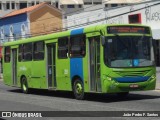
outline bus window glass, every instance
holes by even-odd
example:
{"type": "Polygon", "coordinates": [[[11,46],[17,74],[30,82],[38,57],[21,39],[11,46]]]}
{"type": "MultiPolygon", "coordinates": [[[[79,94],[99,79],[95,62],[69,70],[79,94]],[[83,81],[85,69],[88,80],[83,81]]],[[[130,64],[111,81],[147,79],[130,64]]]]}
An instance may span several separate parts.
{"type": "Polygon", "coordinates": [[[23,46],[24,50],[24,61],[31,61],[32,59],[32,43],[31,43],[24,44],[24,48],[23,46]]]}
{"type": "Polygon", "coordinates": [[[84,57],[86,53],[86,45],[85,36],[83,35],[78,35],[76,36],[72,36],[70,40],[70,57],[84,57]]]}
{"type": "Polygon", "coordinates": [[[10,51],[11,53],[10,47],[5,47],[5,62],[8,63],[10,62],[10,51]]]}
{"type": "Polygon", "coordinates": [[[61,59],[69,57],[68,56],[68,37],[62,37],[64,38],[59,38],[58,41],[58,58],[62,58],[61,59]]]}
{"type": "Polygon", "coordinates": [[[44,58],[44,42],[35,42],[34,45],[34,50],[33,59],[36,60],[43,60],[44,58]]]}
{"type": "Polygon", "coordinates": [[[110,67],[141,67],[152,66],[154,62],[151,57],[151,54],[153,54],[151,48],[151,42],[150,37],[146,36],[122,36],[114,35],[116,36],[108,37],[106,38],[106,42],[104,48],[104,56],[105,60],[104,60],[107,66],[108,65],[110,67]]]}
{"type": "Polygon", "coordinates": [[[23,61],[24,60],[23,49],[23,44],[21,45],[19,45],[19,49],[18,58],[19,61],[23,61]]]}

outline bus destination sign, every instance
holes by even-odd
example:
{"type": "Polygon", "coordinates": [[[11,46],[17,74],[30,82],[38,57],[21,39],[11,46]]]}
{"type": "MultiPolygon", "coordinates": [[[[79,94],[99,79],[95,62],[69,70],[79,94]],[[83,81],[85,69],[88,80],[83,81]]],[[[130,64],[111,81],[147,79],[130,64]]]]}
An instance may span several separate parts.
{"type": "Polygon", "coordinates": [[[109,34],[113,34],[126,33],[130,33],[145,34],[150,34],[150,32],[149,27],[137,26],[108,26],[107,29],[107,33],[109,34]]]}

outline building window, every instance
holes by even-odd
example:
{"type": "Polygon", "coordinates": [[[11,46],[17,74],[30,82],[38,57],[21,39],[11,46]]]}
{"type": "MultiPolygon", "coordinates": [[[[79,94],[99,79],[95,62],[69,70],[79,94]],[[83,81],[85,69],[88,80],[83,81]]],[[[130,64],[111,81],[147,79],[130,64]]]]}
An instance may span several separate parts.
{"type": "Polygon", "coordinates": [[[39,1],[36,1],[36,4],[39,4],[39,1]]]}
{"type": "Polygon", "coordinates": [[[91,2],[84,2],[84,5],[91,5],[93,3],[91,2]]]}
{"type": "Polygon", "coordinates": [[[25,25],[23,23],[21,27],[23,33],[24,31],[25,33],[25,25]]]}
{"type": "Polygon", "coordinates": [[[70,57],[84,57],[86,53],[86,48],[85,35],[82,34],[82,35],[71,36],[70,41],[70,57]]]}
{"type": "Polygon", "coordinates": [[[111,7],[117,7],[119,5],[117,4],[111,4],[111,7]]]}
{"type": "Polygon", "coordinates": [[[9,10],[10,8],[10,3],[6,3],[6,9],[9,10]]]}
{"type": "Polygon", "coordinates": [[[82,9],[82,5],[78,5],[80,9],[81,7],[82,9]]]}
{"type": "Polygon", "coordinates": [[[20,9],[27,8],[27,3],[20,3],[20,9]]]}
{"type": "Polygon", "coordinates": [[[10,61],[10,55],[11,51],[10,47],[5,47],[5,57],[4,61],[7,63],[11,62],[10,61]]]}
{"type": "Polygon", "coordinates": [[[56,8],[59,8],[59,4],[60,3],[56,2],[56,8]]]}
{"type": "Polygon", "coordinates": [[[40,41],[42,42],[36,42],[35,41],[34,46],[33,59],[36,60],[43,60],[44,58],[44,42],[40,41]]]}
{"type": "Polygon", "coordinates": [[[13,3],[11,5],[13,10],[14,8],[15,10],[15,3],[13,3]]]}
{"type": "Polygon", "coordinates": [[[130,25],[131,24],[141,24],[142,22],[141,18],[141,14],[140,13],[138,14],[129,15],[128,17],[130,25]]]}
{"type": "Polygon", "coordinates": [[[2,3],[0,3],[0,10],[2,10],[2,3]]]}
{"type": "Polygon", "coordinates": [[[26,37],[26,32],[25,25],[23,23],[21,26],[21,37],[24,38],[26,37]]]}
{"type": "Polygon", "coordinates": [[[13,26],[10,26],[10,34],[13,35],[13,26]]]}
{"type": "Polygon", "coordinates": [[[105,4],[105,7],[109,7],[109,5],[107,4],[105,4]]]}
{"type": "Polygon", "coordinates": [[[64,5],[60,5],[61,8],[64,8],[64,5]]]}
{"type": "Polygon", "coordinates": [[[32,59],[32,43],[28,43],[24,44],[23,51],[24,49],[24,61],[31,61],[32,59]]]}
{"type": "Polygon", "coordinates": [[[1,28],[1,35],[4,35],[4,30],[5,29],[1,28]]]}
{"type": "Polygon", "coordinates": [[[58,41],[58,58],[63,58],[61,59],[66,58],[68,57],[68,37],[62,37],[64,38],[59,38],[58,41]]]}
{"type": "Polygon", "coordinates": [[[93,2],[93,4],[102,4],[102,0],[92,0],[93,2]]]}
{"type": "Polygon", "coordinates": [[[92,3],[97,5],[98,4],[102,4],[102,1],[98,2],[94,2],[92,3]]]}
{"type": "Polygon", "coordinates": [[[31,6],[34,6],[35,4],[33,0],[31,3],[31,6]]]}
{"type": "Polygon", "coordinates": [[[67,5],[68,8],[75,8],[75,5],[67,5]]]}

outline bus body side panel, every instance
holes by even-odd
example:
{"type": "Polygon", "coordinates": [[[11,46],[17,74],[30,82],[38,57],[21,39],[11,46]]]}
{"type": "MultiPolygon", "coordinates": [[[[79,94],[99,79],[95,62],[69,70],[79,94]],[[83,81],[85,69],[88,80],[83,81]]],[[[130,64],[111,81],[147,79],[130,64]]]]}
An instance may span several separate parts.
{"type": "Polygon", "coordinates": [[[66,90],[70,91],[72,90],[70,78],[70,60],[69,58],[65,59],[59,59],[58,56],[58,46],[56,43],[56,73],[57,85],[57,89],[60,90],[66,90]]]}
{"type": "Polygon", "coordinates": [[[32,61],[27,61],[29,62],[25,61],[27,62],[21,61],[23,62],[18,62],[17,64],[17,68],[18,82],[18,84],[19,88],[21,85],[21,81],[22,77],[26,77],[27,79],[29,89],[30,88],[34,86],[32,86],[31,77],[32,63],[32,61]]]}
{"type": "Polygon", "coordinates": [[[86,54],[84,58],[83,59],[83,69],[84,83],[84,90],[85,92],[89,92],[90,91],[89,88],[90,81],[89,80],[89,61],[88,60],[89,56],[88,52],[89,54],[88,45],[88,40],[86,36],[86,54]]]}
{"type": "MultiPolygon", "coordinates": [[[[13,59],[12,50],[13,48],[17,49],[17,48],[16,44],[15,46],[10,46],[10,62],[5,62],[4,58],[3,61],[3,79],[5,84],[11,86],[18,86],[18,85],[17,81],[16,84],[14,80],[13,82],[13,67],[12,69],[13,65],[13,59]]],[[[14,57],[18,57],[16,55],[16,53],[14,57]]],[[[4,56],[5,58],[5,54],[4,52],[4,56]]],[[[17,61],[14,62],[16,63],[17,61]]],[[[16,50],[15,52],[17,52],[16,50]]],[[[14,59],[16,60],[18,59],[14,59]]]]}
{"type": "Polygon", "coordinates": [[[60,90],[66,90],[71,91],[72,90],[70,76],[70,67],[69,63],[70,65],[70,60],[68,59],[58,59],[57,57],[56,64],[56,69],[57,67],[56,71],[57,75],[56,73],[57,83],[57,89],[60,90]]]}
{"type": "MultiPolygon", "coordinates": [[[[10,63],[7,63],[3,62],[3,80],[6,85],[12,86],[13,82],[12,81],[12,73],[11,75],[12,71],[11,67],[12,68],[11,60],[10,63]]],[[[4,59],[3,60],[4,62],[4,59]]]]}
{"type": "Polygon", "coordinates": [[[47,89],[46,88],[47,84],[46,83],[46,62],[43,60],[39,61],[32,61],[31,68],[32,68],[31,71],[31,81],[30,79],[31,83],[30,81],[30,87],[35,88],[47,89]]]}
{"type": "MultiPolygon", "coordinates": [[[[83,71],[84,73],[83,68],[83,58],[79,57],[81,58],[76,57],[70,58],[70,74],[71,84],[73,79],[74,80],[75,77],[79,77],[82,81],[84,85],[84,80],[83,71]]],[[[83,32],[84,28],[82,28],[78,29],[72,30],[70,34],[71,34],[71,36],[82,34],[83,34],[83,32]]]]}

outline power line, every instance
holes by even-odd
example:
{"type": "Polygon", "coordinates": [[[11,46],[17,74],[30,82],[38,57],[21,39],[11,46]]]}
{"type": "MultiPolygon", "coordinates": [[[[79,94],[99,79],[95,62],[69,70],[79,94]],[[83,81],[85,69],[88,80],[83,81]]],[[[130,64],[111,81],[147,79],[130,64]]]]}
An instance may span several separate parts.
{"type": "MultiPolygon", "coordinates": [[[[135,12],[146,8],[144,7],[142,8],[141,8],[131,11],[123,13],[116,15],[115,15],[111,17],[101,19],[93,21],[86,23],[73,26],[68,27],[68,30],[70,28],[77,27],[81,27],[85,25],[89,25],[95,23],[105,20],[107,20],[120,16],[131,13],[131,12],[135,12]]],[[[151,7],[155,6],[160,5],[160,2],[152,5],[148,5],[147,7],[151,7]]]]}

